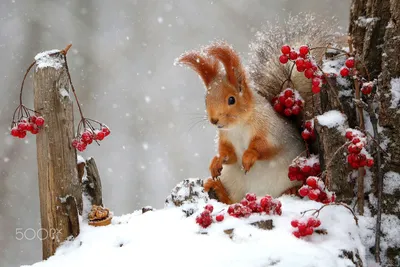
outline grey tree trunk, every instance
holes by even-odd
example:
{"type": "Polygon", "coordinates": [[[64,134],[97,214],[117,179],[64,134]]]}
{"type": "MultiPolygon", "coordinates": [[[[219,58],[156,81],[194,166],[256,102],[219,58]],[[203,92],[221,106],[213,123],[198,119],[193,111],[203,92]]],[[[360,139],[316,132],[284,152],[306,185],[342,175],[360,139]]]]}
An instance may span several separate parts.
{"type": "MultiPolygon", "coordinates": [[[[377,109],[379,124],[383,129],[379,136],[381,140],[388,139],[387,152],[390,157],[384,157],[382,163],[380,171],[375,177],[373,183],[373,192],[378,200],[378,204],[370,203],[371,210],[378,218],[378,223],[387,221],[391,216],[400,220],[399,198],[400,196],[400,188],[393,190],[387,190],[386,185],[392,182],[393,176],[385,174],[391,171],[400,174],[400,124],[399,103],[393,103],[392,86],[393,79],[400,78],[400,1],[396,0],[353,0],[352,3],[349,32],[353,39],[357,57],[365,63],[368,72],[372,79],[378,79],[378,87],[377,99],[380,105],[377,109]]],[[[389,243],[389,248],[385,251],[381,251],[380,242],[376,244],[375,252],[380,252],[374,256],[384,259],[386,266],[399,266],[400,262],[400,246],[389,243]]],[[[390,229],[383,229],[377,234],[383,239],[388,237],[391,233],[390,229]]],[[[368,75],[365,70],[363,75],[368,75]]]]}

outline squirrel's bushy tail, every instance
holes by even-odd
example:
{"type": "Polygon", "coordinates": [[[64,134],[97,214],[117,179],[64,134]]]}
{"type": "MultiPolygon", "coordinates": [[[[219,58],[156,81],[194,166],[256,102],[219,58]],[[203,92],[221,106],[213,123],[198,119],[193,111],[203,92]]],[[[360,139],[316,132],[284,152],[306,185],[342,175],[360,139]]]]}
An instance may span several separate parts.
{"type": "MultiPolygon", "coordinates": [[[[271,101],[272,98],[280,93],[282,85],[289,75],[292,64],[288,63],[284,65],[279,62],[279,56],[282,54],[280,50],[282,45],[286,44],[297,49],[302,45],[308,45],[311,47],[324,47],[337,41],[338,36],[344,36],[339,34],[336,20],[332,19],[328,21],[316,17],[311,14],[298,14],[300,15],[291,16],[282,24],[276,23],[267,23],[261,31],[256,34],[256,38],[250,45],[250,55],[249,74],[253,83],[254,89],[271,101]]],[[[298,90],[306,101],[312,95],[311,90],[311,81],[305,78],[303,73],[298,73],[294,67],[291,79],[294,85],[294,89],[298,90]]],[[[317,49],[312,51],[312,54],[319,64],[322,59],[325,49],[317,49]]]]}

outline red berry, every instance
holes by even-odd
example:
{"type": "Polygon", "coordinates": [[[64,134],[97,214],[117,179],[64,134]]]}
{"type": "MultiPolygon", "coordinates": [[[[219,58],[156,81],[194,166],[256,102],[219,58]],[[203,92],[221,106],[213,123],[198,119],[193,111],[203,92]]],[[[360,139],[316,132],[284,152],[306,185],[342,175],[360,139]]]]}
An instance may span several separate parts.
{"type": "Polygon", "coordinates": [[[315,222],[314,227],[319,227],[321,225],[321,221],[318,219],[316,219],[315,222]]]}
{"type": "Polygon", "coordinates": [[[354,68],[355,64],[355,61],[353,57],[349,57],[351,58],[348,58],[345,62],[346,67],[350,68],[354,68]]]}
{"type": "Polygon", "coordinates": [[[35,123],[37,118],[35,115],[31,115],[28,120],[30,123],[35,123]]]}
{"type": "Polygon", "coordinates": [[[94,137],[95,141],[96,140],[102,141],[104,138],[105,137],[105,133],[101,131],[97,130],[95,130],[94,137]]]}
{"type": "Polygon", "coordinates": [[[316,70],[312,67],[314,67],[313,63],[309,60],[305,60],[305,61],[304,65],[306,69],[311,69],[316,70]]]}
{"type": "Polygon", "coordinates": [[[205,207],[205,210],[207,210],[211,213],[213,210],[213,206],[211,204],[207,204],[205,207]]]}
{"type": "Polygon", "coordinates": [[[15,137],[19,137],[19,131],[17,127],[13,127],[11,130],[11,135],[15,137]]]}
{"type": "Polygon", "coordinates": [[[313,233],[313,228],[311,227],[307,227],[304,232],[305,232],[305,235],[312,235],[313,233]]]}
{"type": "Polygon", "coordinates": [[[300,107],[304,106],[303,105],[303,101],[299,99],[298,98],[295,102],[295,104],[299,106],[300,107]]]}
{"type": "Polygon", "coordinates": [[[36,118],[35,124],[38,126],[42,126],[44,123],[44,118],[40,116],[36,118]]]}
{"type": "Polygon", "coordinates": [[[296,238],[300,238],[301,236],[301,235],[299,231],[294,231],[293,234],[296,238]]]}
{"type": "Polygon", "coordinates": [[[220,222],[224,220],[224,215],[222,214],[218,214],[216,217],[216,221],[220,222]]]}
{"type": "Polygon", "coordinates": [[[281,113],[283,112],[284,108],[284,106],[282,104],[278,103],[274,105],[274,108],[276,112],[281,113]]]}
{"type": "Polygon", "coordinates": [[[309,79],[311,79],[314,75],[314,71],[311,69],[306,69],[304,73],[304,76],[309,79]]]}
{"type": "Polygon", "coordinates": [[[299,224],[298,220],[292,220],[291,223],[292,227],[298,227],[298,222],[299,224]]]}
{"type": "Polygon", "coordinates": [[[240,205],[241,204],[244,206],[248,206],[249,205],[249,201],[245,200],[247,199],[243,199],[240,201],[240,205]]]}
{"type": "Polygon", "coordinates": [[[286,98],[289,98],[293,96],[293,94],[294,94],[292,89],[289,88],[285,90],[284,91],[283,93],[286,98]]]}
{"type": "Polygon", "coordinates": [[[300,233],[301,233],[305,231],[307,227],[305,223],[301,222],[302,223],[298,223],[298,229],[300,233]]]}
{"type": "Polygon", "coordinates": [[[284,115],[288,117],[292,115],[292,110],[290,108],[286,108],[284,111],[284,115]]]}
{"type": "Polygon", "coordinates": [[[102,131],[103,133],[104,131],[105,137],[109,135],[110,133],[110,129],[108,127],[104,126],[103,125],[101,129],[102,131]]]}
{"type": "Polygon", "coordinates": [[[372,167],[374,163],[374,160],[372,159],[367,159],[366,166],[368,167],[372,167]]]}
{"type": "Polygon", "coordinates": [[[343,78],[344,77],[348,76],[350,72],[348,68],[347,67],[343,67],[342,69],[341,67],[340,74],[343,78]]]}
{"type": "Polygon", "coordinates": [[[309,191],[308,186],[302,186],[299,190],[298,192],[300,196],[304,197],[308,195],[309,191]]]}
{"type": "Polygon", "coordinates": [[[25,131],[28,127],[29,124],[23,121],[22,121],[18,123],[17,126],[18,130],[21,131],[25,131]]]}
{"type": "Polygon", "coordinates": [[[30,132],[33,134],[37,134],[39,132],[39,128],[35,125],[32,125],[30,132]]]}
{"type": "Polygon", "coordinates": [[[305,128],[310,131],[312,130],[312,121],[308,120],[310,121],[306,121],[305,124],[305,128]]]}
{"type": "Polygon", "coordinates": [[[308,194],[308,196],[310,200],[314,200],[318,199],[319,191],[318,189],[314,190],[310,190],[308,194]]]}
{"type": "Polygon", "coordinates": [[[316,225],[317,221],[315,218],[311,217],[309,219],[308,217],[307,223],[307,227],[314,227],[316,225]]]}
{"type": "Polygon", "coordinates": [[[301,109],[298,105],[294,105],[292,108],[292,113],[293,115],[297,115],[300,114],[301,110],[301,109]]]}
{"type": "Polygon", "coordinates": [[[320,164],[318,163],[314,163],[313,166],[313,170],[317,176],[319,173],[320,175],[321,171],[320,164]]]}
{"type": "Polygon", "coordinates": [[[18,137],[21,138],[21,139],[26,137],[26,131],[19,131],[19,133],[18,137]]]}
{"type": "Polygon", "coordinates": [[[247,201],[248,200],[249,202],[253,201],[256,201],[257,199],[256,195],[253,193],[247,193],[245,197],[247,201]]]}
{"type": "Polygon", "coordinates": [[[80,141],[77,145],[76,149],[81,152],[85,150],[87,146],[85,143],[81,142],[80,141]]]}
{"type": "Polygon", "coordinates": [[[305,67],[304,64],[304,59],[300,58],[298,58],[295,63],[297,67],[305,67]]]}
{"type": "Polygon", "coordinates": [[[353,135],[351,131],[347,131],[345,135],[345,137],[349,140],[351,140],[353,137],[353,135]]]}
{"type": "Polygon", "coordinates": [[[311,137],[311,133],[307,130],[303,130],[305,131],[302,131],[301,135],[304,140],[309,140],[311,137]]]}
{"type": "Polygon", "coordinates": [[[291,50],[290,46],[288,45],[283,45],[281,48],[281,52],[284,54],[289,54],[291,50]]]}
{"type": "Polygon", "coordinates": [[[299,52],[301,55],[305,55],[309,53],[309,47],[305,45],[304,45],[299,48],[299,52]]]}
{"type": "Polygon", "coordinates": [[[72,142],[72,146],[75,148],[77,148],[79,143],[80,142],[76,139],[75,138],[72,142]]]}
{"type": "Polygon", "coordinates": [[[258,204],[254,201],[250,201],[248,205],[248,209],[249,207],[253,212],[257,212],[258,208],[258,204]]]}
{"type": "Polygon", "coordinates": [[[300,66],[296,66],[296,68],[298,72],[302,72],[306,69],[304,65],[300,66]]]}
{"type": "Polygon", "coordinates": [[[272,200],[273,200],[272,197],[268,196],[264,197],[260,200],[260,205],[263,209],[264,208],[271,206],[272,200]]]}
{"type": "Polygon", "coordinates": [[[292,60],[296,60],[298,58],[298,54],[294,51],[290,51],[289,56],[290,59],[292,60]]]}
{"type": "Polygon", "coordinates": [[[284,55],[282,55],[279,57],[279,61],[283,64],[286,64],[287,63],[289,59],[288,56],[284,55]]]}
{"type": "Polygon", "coordinates": [[[280,95],[278,99],[281,104],[284,104],[286,99],[287,98],[283,95],[280,95]]]}
{"type": "Polygon", "coordinates": [[[92,133],[87,130],[84,132],[83,132],[81,137],[82,141],[88,144],[92,143],[93,137],[92,138],[92,133]]]}
{"type": "Polygon", "coordinates": [[[306,181],[307,185],[314,189],[318,188],[317,187],[317,181],[316,177],[315,177],[309,176],[311,177],[308,177],[306,181]]]}
{"type": "Polygon", "coordinates": [[[232,204],[231,206],[229,206],[227,211],[228,213],[228,214],[232,215],[234,211],[234,208],[232,204]]]}
{"type": "Polygon", "coordinates": [[[307,165],[305,165],[301,167],[301,171],[305,174],[311,173],[310,172],[312,168],[310,167],[312,166],[307,165]]]}
{"type": "Polygon", "coordinates": [[[321,83],[321,79],[317,77],[314,77],[312,80],[312,84],[314,88],[315,85],[315,87],[319,87],[321,83]]]}
{"type": "Polygon", "coordinates": [[[288,108],[292,107],[294,104],[294,99],[292,98],[287,98],[285,101],[285,106],[288,108]]]}
{"type": "Polygon", "coordinates": [[[320,92],[321,89],[320,86],[312,86],[312,92],[315,94],[321,93],[320,92]]]}

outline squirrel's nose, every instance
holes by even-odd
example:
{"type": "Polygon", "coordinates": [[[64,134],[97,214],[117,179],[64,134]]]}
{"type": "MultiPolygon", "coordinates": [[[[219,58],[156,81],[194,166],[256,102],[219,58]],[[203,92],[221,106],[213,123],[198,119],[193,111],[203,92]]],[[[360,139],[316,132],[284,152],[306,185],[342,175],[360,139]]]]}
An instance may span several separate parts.
{"type": "Polygon", "coordinates": [[[210,120],[212,124],[216,125],[218,123],[219,119],[211,118],[210,120]]]}

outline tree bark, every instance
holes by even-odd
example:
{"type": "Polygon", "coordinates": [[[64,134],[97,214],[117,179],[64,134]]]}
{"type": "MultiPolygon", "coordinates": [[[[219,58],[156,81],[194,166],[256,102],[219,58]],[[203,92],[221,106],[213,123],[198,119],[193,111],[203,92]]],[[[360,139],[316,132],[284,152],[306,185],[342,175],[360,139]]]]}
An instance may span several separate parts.
{"type": "MultiPolygon", "coordinates": [[[[398,208],[398,199],[400,194],[400,190],[389,193],[385,190],[383,181],[385,173],[390,171],[400,173],[400,120],[399,107],[398,103],[392,104],[392,79],[400,77],[400,2],[397,0],[353,0],[351,11],[349,32],[353,39],[356,52],[359,59],[365,63],[366,71],[364,69],[364,77],[370,75],[370,79],[378,79],[376,99],[380,105],[374,110],[370,110],[370,112],[377,112],[379,123],[383,130],[380,134],[381,140],[388,140],[387,153],[390,157],[383,158],[382,166],[374,166],[381,169],[376,169],[376,174],[373,181],[374,195],[378,198],[377,205],[371,204],[373,214],[377,216],[377,226],[383,221],[387,215],[393,215],[400,219],[400,211],[398,208]]],[[[376,247],[374,248],[376,259],[382,258],[385,266],[398,266],[400,263],[396,258],[400,253],[400,248],[389,244],[387,251],[381,251],[378,237],[376,247]]],[[[391,229],[382,229],[377,232],[377,236],[386,235],[390,234],[391,229]]]]}
{"type": "Polygon", "coordinates": [[[69,96],[69,84],[64,61],[60,53],[48,57],[48,61],[56,60],[60,64],[43,67],[36,62],[34,74],[34,107],[45,119],[45,126],[39,133],[36,140],[37,146],[37,153],[39,185],[41,221],[43,231],[49,235],[42,240],[43,260],[54,254],[58,246],[70,236],[75,236],[79,234],[79,222],[77,209],[81,211],[82,203],[81,185],[78,179],[76,150],[70,145],[74,135],[73,104],[69,96]]]}

